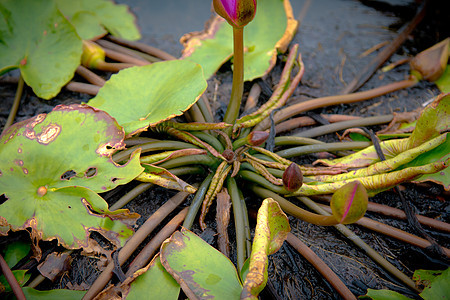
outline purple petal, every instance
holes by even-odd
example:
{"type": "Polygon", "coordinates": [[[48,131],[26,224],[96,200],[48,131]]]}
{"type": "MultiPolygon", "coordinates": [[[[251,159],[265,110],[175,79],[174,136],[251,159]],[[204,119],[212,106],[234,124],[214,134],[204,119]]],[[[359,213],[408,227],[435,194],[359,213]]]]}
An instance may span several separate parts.
{"type": "Polygon", "coordinates": [[[228,15],[231,19],[236,20],[237,16],[237,1],[239,0],[220,0],[224,8],[228,15]]]}

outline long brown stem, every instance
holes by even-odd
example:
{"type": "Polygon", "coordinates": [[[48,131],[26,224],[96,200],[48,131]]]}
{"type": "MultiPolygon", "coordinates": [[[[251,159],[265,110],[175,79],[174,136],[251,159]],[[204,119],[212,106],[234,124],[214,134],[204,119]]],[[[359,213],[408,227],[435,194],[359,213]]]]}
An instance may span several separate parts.
{"type": "Polygon", "coordinates": [[[135,58],[141,60],[148,62],[152,62],[150,63],[161,61],[161,60],[157,58],[142,52],[125,47],[112,42],[106,40],[100,39],[95,42],[104,48],[107,48],[127,55],[135,58]]]}
{"type": "Polygon", "coordinates": [[[122,45],[139,50],[150,55],[157,57],[163,60],[176,60],[177,58],[167,53],[166,52],[151,46],[139,42],[129,41],[116,37],[112,36],[108,36],[108,39],[122,45]]]}
{"type": "MultiPolygon", "coordinates": [[[[414,77],[410,79],[397,82],[369,90],[345,95],[338,95],[319,98],[309,100],[293,105],[284,108],[274,115],[274,120],[276,124],[300,113],[311,110],[323,107],[341,104],[347,104],[362,101],[376,97],[402,89],[410,87],[414,85],[418,82],[414,77]]],[[[270,120],[264,120],[254,128],[257,130],[266,130],[270,125],[270,120]]]]}
{"type": "Polygon", "coordinates": [[[336,274],[329,268],[327,264],[304,243],[292,233],[288,233],[286,241],[293,247],[315,267],[321,274],[336,290],[344,299],[357,299],[354,294],[353,294],[336,274]]]}
{"type": "MultiPolygon", "coordinates": [[[[123,248],[119,251],[118,258],[119,264],[123,264],[151,232],[160,224],[162,220],[180,204],[184,201],[189,194],[184,192],[180,192],[164,204],[154,213],[146,221],[127,242],[123,248]]],[[[112,271],[114,268],[114,263],[110,262],[108,265],[92,285],[83,298],[83,300],[92,299],[101,291],[112,277],[112,271]]]]}
{"type": "Polygon", "coordinates": [[[85,83],[70,81],[65,87],[66,89],[75,92],[84,93],[96,96],[100,88],[98,85],[89,84],[85,83]]]}
{"type": "MultiPolygon", "coordinates": [[[[399,240],[424,249],[433,245],[427,240],[394,227],[385,224],[371,219],[366,217],[364,217],[359,220],[355,223],[369,229],[383,234],[394,238],[399,240]]],[[[450,258],[450,249],[442,247],[443,250],[446,256],[450,258]]],[[[328,212],[331,213],[331,209],[325,205],[318,205],[328,212]]]]}
{"type": "MultiPolygon", "coordinates": [[[[301,127],[308,126],[316,125],[317,123],[315,120],[308,116],[303,116],[295,118],[279,123],[277,126],[276,124],[275,130],[277,134],[289,131],[293,129],[301,127]]],[[[326,115],[324,114],[319,115],[326,120],[331,123],[341,122],[351,120],[358,119],[362,117],[356,116],[343,115],[335,114],[326,115]]]]}
{"type": "Polygon", "coordinates": [[[7,281],[11,288],[14,294],[18,300],[26,300],[26,298],[20,286],[8,265],[4,259],[0,254],[0,268],[7,281]]]}
{"type": "Polygon", "coordinates": [[[159,248],[164,241],[179,227],[185,218],[188,211],[188,207],[186,207],[182,210],[161,229],[158,233],[141,251],[131,263],[127,272],[126,271],[126,276],[129,277],[135,272],[149,263],[152,257],[159,248]]]}
{"type": "MultiPolygon", "coordinates": [[[[369,200],[367,211],[378,213],[386,216],[399,219],[406,220],[406,215],[404,211],[400,209],[377,203],[371,202],[369,200]]],[[[423,225],[425,225],[435,229],[450,233],[450,224],[437,220],[421,215],[416,215],[419,221],[423,225]]],[[[331,196],[329,195],[318,195],[310,197],[316,200],[316,199],[322,201],[330,202],[331,196]]]]}
{"type": "Polygon", "coordinates": [[[11,109],[7,120],[3,128],[2,133],[10,127],[13,123],[18,110],[20,104],[20,100],[21,100],[24,87],[24,81],[22,76],[20,76],[18,81],[18,85],[16,91],[15,97],[14,98],[13,105],[11,109]]]}
{"type": "Polygon", "coordinates": [[[143,66],[151,64],[147,61],[142,59],[136,58],[127,54],[119,52],[118,51],[107,48],[102,48],[105,52],[106,57],[107,57],[113,60],[123,63],[127,63],[139,66],[143,66]]]}
{"type": "Polygon", "coordinates": [[[86,79],[89,83],[102,87],[105,83],[106,81],[102,78],[87,68],[81,65],[77,67],[76,72],[79,75],[86,79]]]}

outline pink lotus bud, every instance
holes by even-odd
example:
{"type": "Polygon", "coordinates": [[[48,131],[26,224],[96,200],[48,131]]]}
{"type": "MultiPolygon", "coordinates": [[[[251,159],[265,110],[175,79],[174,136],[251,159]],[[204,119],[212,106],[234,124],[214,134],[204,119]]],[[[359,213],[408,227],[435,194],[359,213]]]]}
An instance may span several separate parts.
{"type": "Polygon", "coordinates": [[[255,146],[259,146],[265,142],[269,136],[269,133],[264,131],[252,131],[247,137],[247,141],[249,145],[255,146]]]}
{"type": "Polygon", "coordinates": [[[229,24],[236,28],[240,28],[243,27],[253,20],[256,12],[256,0],[213,0],[213,5],[215,10],[217,14],[224,18],[229,24]]]}
{"type": "Polygon", "coordinates": [[[293,192],[297,190],[302,186],[303,182],[303,175],[298,165],[292,162],[284,172],[282,177],[283,185],[286,190],[290,192],[293,192]]]}
{"type": "Polygon", "coordinates": [[[335,192],[332,197],[330,204],[333,216],[342,224],[348,224],[353,223],[357,221],[362,217],[363,217],[367,209],[368,201],[368,197],[366,189],[359,181],[354,181],[344,185],[335,192]]]}

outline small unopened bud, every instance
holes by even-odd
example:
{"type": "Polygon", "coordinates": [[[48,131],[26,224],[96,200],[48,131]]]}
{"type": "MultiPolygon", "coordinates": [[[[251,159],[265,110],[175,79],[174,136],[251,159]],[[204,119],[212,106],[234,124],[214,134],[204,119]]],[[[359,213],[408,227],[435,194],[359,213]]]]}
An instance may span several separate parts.
{"type": "Polygon", "coordinates": [[[248,24],[254,18],[256,11],[256,0],[213,0],[214,11],[215,10],[217,14],[224,18],[229,24],[236,28],[241,28],[248,24]]]}
{"type": "Polygon", "coordinates": [[[249,145],[255,146],[259,146],[265,142],[269,136],[269,133],[264,131],[252,131],[247,137],[247,141],[249,145]]]}
{"type": "Polygon", "coordinates": [[[303,182],[303,175],[298,165],[292,162],[284,172],[282,177],[283,185],[286,190],[290,192],[293,192],[297,190],[302,186],[303,182]]]}
{"type": "Polygon", "coordinates": [[[416,55],[410,63],[412,74],[420,79],[424,79],[428,81],[434,81],[440,78],[446,68],[449,54],[450,38],[446,38],[446,39],[416,55]]]}
{"type": "Polygon", "coordinates": [[[348,224],[353,223],[357,221],[364,216],[367,209],[368,201],[368,197],[366,189],[359,181],[354,181],[344,185],[335,192],[332,197],[330,205],[332,212],[333,216],[342,224],[348,224]]]}
{"type": "Polygon", "coordinates": [[[91,41],[83,40],[83,51],[81,59],[82,66],[83,65],[89,68],[96,68],[99,61],[105,62],[105,53],[103,49],[98,45],[95,43],[91,41]]]}
{"type": "Polygon", "coordinates": [[[234,161],[235,158],[235,154],[231,149],[227,149],[222,152],[222,156],[230,163],[234,161]]]}

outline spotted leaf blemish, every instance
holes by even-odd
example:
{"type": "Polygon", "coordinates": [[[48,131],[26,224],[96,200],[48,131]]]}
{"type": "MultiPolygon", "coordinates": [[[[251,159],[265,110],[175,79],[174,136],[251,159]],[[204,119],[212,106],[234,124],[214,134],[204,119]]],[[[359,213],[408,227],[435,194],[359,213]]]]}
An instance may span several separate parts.
{"type": "Polygon", "coordinates": [[[61,127],[57,124],[50,124],[45,127],[44,128],[42,132],[37,136],[37,140],[40,144],[44,144],[46,145],[54,141],[61,131],[61,127]]]}
{"type": "Polygon", "coordinates": [[[19,166],[23,166],[24,164],[23,160],[16,159],[15,158],[14,163],[19,166]]]}

